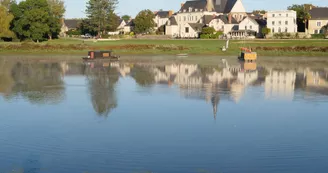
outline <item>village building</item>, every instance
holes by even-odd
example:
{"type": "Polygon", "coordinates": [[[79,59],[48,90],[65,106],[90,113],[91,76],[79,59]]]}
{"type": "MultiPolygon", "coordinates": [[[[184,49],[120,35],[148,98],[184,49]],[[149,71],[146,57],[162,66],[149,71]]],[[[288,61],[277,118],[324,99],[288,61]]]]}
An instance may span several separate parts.
{"type": "Polygon", "coordinates": [[[70,31],[71,30],[77,30],[79,25],[82,21],[81,19],[63,19],[62,22],[61,30],[60,35],[62,37],[66,37],[66,32],[70,31]]]}
{"type": "Polygon", "coordinates": [[[309,13],[310,13],[311,17],[308,23],[308,30],[309,34],[324,34],[324,26],[328,25],[328,7],[315,7],[317,8],[312,8],[309,13]]]}
{"type": "MultiPolygon", "coordinates": [[[[212,16],[211,19],[215,18],[217,16],[221,15],[226,14],[231,17],[231,23],[233,18],[236,22],[235,23],[239,22],[247,15],[244,7],[241,0],[195,0],[193,1],[188,1],[182,5],[181,3],[181,8],[176,15],[175,19],[177,23],[178,28],[177,33],[170,32],[170,35],[177,35],[182,38],[195,38],[199,37],[199,33],[201,32],[202,27],[209,23],[209,18],[203,16],[212,16]]],[[[235,24],[229,23],[231,25],[235,24]]],[[[226,26],[228,28],[231,26],[226,26]]]]}
{"type": "Polygon", "coordinates": [[[296,20],[297,18],[296,11],[290,10],[285,10],[283,11],[269,11],[267,14],[267,27],[272,30],[270,31],[274,34],[275,33],[296,33],[297,31],[297,24],[296,20]]]}
{"type": "Polygon", "coordinates": [[[165,26],[165,25],[169,19],[173,14],[173,11],[172,10],[168,11],[163,11],[162,10],[154,12],[155,16],[154,20],[155,24],[155,29],[156,31],[159,27],[164,26],[165,26]]]}

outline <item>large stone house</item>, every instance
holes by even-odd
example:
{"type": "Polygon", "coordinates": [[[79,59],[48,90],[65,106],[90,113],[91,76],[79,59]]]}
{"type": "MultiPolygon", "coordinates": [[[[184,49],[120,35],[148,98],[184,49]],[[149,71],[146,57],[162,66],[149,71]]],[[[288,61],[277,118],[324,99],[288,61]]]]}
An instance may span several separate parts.
{"type": "MultiPolygon", "coordinates": [[[[231,16],[231,21],[234,20],[240,22],[246,15],[246,11],[241,1],[242,0],[196,0],[192,1],[187,1],[186,3],[182,4],[180,9],[174,17],[175,21],[176,21],[177,25],[177,30],[172,29],[176,25],[172,25],[170,20],[167,24],[167,26],[171,27],[171,30],[165,34],[184,38],[191,37],[198,37],[201,30],[201,25],[204,26],[212,22],[208,19],[212,19],[217,16],[225,14],[226,15],[231,16]],[[204,16],[212,16],[211,18],[207,17],[204,18],[204,16]]],[[[231,23],[230,23],[230,25],[236,25],[231,23]]]]}
{"type": "Polygon", "coordinates": [[[154,20],[156,27],[155,25],[155,30],[156,30],[160,27],[166,24],[169,19],[173,14],[173,11],[172,10],[168,11],[163,11],[162,10],[154,12],[155,16],[154,20]]]}
{"type": "Polygon", "coordinates": [[[326,7],[318,7],[310,10],[311,19],[309,20],[308,29],[309,34],[323,34],[324,32],[324,26],[327,25],[328,25],[328,8],[326,7]]]}
{"type": "Polygon", "coordinates": [[[286,10],[282,11],[269,11],[267,14],[267,27],[270,28],[272,33],[283,33],[281,32],[290,33],[296,33],[297,31],[297,24],[296,20],[297,18],[296,11],[290,10],[286,10]]]}

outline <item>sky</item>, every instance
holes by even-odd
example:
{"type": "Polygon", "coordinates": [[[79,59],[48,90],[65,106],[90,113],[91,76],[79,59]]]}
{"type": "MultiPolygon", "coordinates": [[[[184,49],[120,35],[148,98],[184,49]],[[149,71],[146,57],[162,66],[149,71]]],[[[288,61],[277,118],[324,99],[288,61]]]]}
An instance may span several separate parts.
{"type": "MultiPolygon", "coordinates": [[[[117,11],[118,15],[121,16],[126,14],[133,17],[140,11],[145,9],[149,9],[155,11],[160,9],[167,10],[171,10],[178,11],[181,3],[186,2],[183,0],[119,0],[119,3],[117,11]]],[[[328,6],[328,0],[242,0],[245,7],[247,11],[251,12],[255,9],[263,10],[284,10],[289,6],[293,4],[299,4],[310,3],[317,6],[328,6]]],[[[65,18],[81,18],[85,17],[85,13],[84,13],[87,0],[65,0],[66,10],[65,18]]]]}

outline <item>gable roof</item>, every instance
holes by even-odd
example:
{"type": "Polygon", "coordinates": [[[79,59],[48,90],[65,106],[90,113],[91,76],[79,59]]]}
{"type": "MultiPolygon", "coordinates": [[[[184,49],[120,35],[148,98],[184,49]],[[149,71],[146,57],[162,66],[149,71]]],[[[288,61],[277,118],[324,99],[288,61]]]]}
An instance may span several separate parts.
{"type": "Polygon", "coordinates": [[[82,20],[78,19],[65,19],[64,22],[65,26],[70,29],[73,29],[78,28],[79,25],[82,20]]]}
{"type": "Polygon", "coordinates": [[[170,16],[170,12],[168,11],[158,11],[155,15],[159,17],[160,18],[169,18],[170,16]]]}
{"type": "Polygon", "coordinates": [[[205,15],[203,16],[204,20],[204,22],[203,20],[204,24],[208,24],[216,17],[212,15],[205,15]]]}
{"type": "Polygon", "coordinates": [[[126,25],[127,26],[135,26],[134,19],[133,19],[129,21],[126,25]]]}
{"type": "MultiPolygon", "coordinates": [[[[212,0],[213,5],[216,12],[221,13],[230,13],[230,12],[235,5],[238,0],[216,0],[212,0]],[[220,3],[218,2],[220,1],[220,3]]],[[[186,3],[184,3],[180,10],[182,13],[184,9],[185,10],[188,12],[190,7],[192,8],[192,12],[195,12],[195,8],[196,9],[200,10],[201,9],[205,11],[207,10],[207,0],[193,0],[189,1],[186,1],[186,3]]]]}
{"type": "Polygon", "coordinates": [[[168,19],[170,20],[166,23],[168,24],[169,21],[170,24],[168,25],[172,25],[170,26],[174,25],[178,25],[178,24],[174,16],[173,16],[168,19]]]}
{"type": "MultiPolygon", "coordinates": [[[[218,15],[220,16],[216,16],[215,19],[219,19],[226,24],[229,24],[229,19],[228,15],[218,15]]],[[[231,18],[231,24],[238,24],[238,22],[232,15],[231,18]]]]}
{"type": "Polygon", "coordinates": [[[315,7],[317,8],[312,8],[314,9],[310,10],[309,14],[310,12],[311,18],[312,20],[321,19],[328,19],[328,7],[315,7]]]}
{"type": "Polygon", "coordinates": [[[201,31],[204,25],[200,23],[188,23],[190,26],[191,28],[192,26],[193,30],[197,31],[201,31]]]}

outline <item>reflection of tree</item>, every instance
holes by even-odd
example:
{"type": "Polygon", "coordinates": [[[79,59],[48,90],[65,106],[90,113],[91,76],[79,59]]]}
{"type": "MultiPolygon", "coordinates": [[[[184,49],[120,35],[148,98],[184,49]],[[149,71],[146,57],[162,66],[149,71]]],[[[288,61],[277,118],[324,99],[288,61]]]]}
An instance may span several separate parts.
{"type": "Polygon", "coordinates": [[[109,68],[100,66],[102,67],[91,68],[87,68],[86,71],[87,78],[89,86],[89,91],[91,95],[91,98],[93,106],[95,110],[99,115],[104,116],[108,116],[111,111],[115,108],[117,107],[117,99],[115,91],[115,84],[118,82],[119,78],[119,74],[116,68],[113,68],[109,67],[109,68]]]}
{"type": "Polygon", "coordinates": [[[64,97],[64,89],[62,77],[62,71],[61,66],[57,63],[23,63],[25,64],[20,63],[16,63],[13,67],[11,71],[11,76],[14,82],[12,90],[11,96],[19,95],[25,98],[31,102],[39,104],[50,103],[57,103],[61,101],[64,97]]]}
{"type": "Polygon", "coordinates": [[[147,86],[151,85],[155,83],[155,77],[153,73],[151,71],[150,73],[150,68],[146,67],[136,66],[132,69],[131,74],[131,76],[135,79],[136,83],[141,86],[147,86]]]}
{"type": "Polygon", "coordinates": [[[11,74],[12,63],[9,62],[4,60],[5,59],[0,59],[0,93],[6,94],[10,93],[12,85],[13,85],[13,81],[10,74],[11,74]]]}

